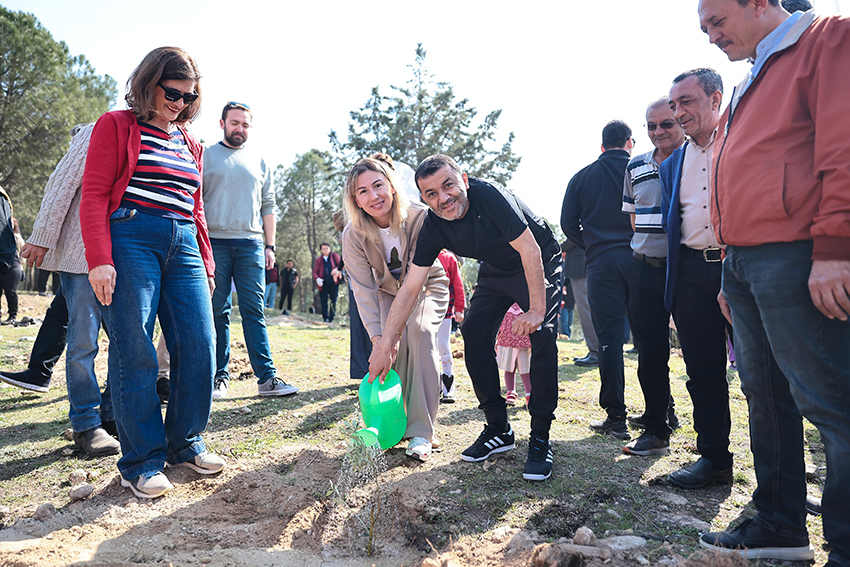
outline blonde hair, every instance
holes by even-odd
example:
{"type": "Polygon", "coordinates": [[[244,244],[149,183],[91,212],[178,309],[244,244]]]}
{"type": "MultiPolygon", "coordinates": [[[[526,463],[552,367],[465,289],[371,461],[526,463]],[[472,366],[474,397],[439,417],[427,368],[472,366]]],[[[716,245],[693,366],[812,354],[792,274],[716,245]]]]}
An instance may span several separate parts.
{"type": "Polygon", "coordinates": [[[361,209],[357,204],[356,200],[357,180],[359,175],[367,171],[373,171],[384,175],[394,192],[393,197],[393,202],[390,213],[390,229],[393,234],[398,235],[402,233],[408,214],[409,202],[403,191],[402,186],[398,179],[391,159],[384,154],[376,154],[371,157],[359,160],[350,171],[346,181],[343,199],[343,207],[347,221],[352,224],[352,229],[368,238],[374,242],[381,242],[381,235],[377,224],[372,217],[361,209]]]}

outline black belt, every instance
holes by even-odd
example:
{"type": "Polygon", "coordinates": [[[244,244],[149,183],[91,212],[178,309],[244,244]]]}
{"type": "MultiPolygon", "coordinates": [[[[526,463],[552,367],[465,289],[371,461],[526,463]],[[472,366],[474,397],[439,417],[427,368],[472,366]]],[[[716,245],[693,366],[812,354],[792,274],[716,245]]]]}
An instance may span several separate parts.
{"type": "Polygon", "coordinates": [[[681,244],[680,249],[680,256],[685,257],[701,257],[704,261],[710,263],[722,261],[722,252],[720,248],[709,248],[702,250],[696,250],[681,244]]]}
{"type": "Polygon", "coordinates": [[[633,251],[633,256],[638,259],[656,268],[666,268],[667,263],[665,258],[659,258],[649,257],[639,253],[633,251]]]}

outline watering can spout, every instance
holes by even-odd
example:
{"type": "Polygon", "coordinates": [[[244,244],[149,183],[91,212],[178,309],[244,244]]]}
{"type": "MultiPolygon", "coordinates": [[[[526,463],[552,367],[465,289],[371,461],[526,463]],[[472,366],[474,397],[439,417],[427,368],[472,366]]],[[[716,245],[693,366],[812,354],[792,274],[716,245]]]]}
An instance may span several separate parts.
{"type": "Polygon", "coordinates": [[[358,430],[356,433],[366,447],[372,446],[378,444],[379,440],[379,431],[377,427],[374,426],[358,430]]]}

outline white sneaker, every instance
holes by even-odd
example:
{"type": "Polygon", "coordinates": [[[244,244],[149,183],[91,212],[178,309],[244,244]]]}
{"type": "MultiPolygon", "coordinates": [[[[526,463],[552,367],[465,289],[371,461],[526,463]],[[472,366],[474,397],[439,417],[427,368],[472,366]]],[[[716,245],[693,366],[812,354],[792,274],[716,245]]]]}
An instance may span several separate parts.
{"type": "Polygon", "coordinates": [[[426,439],[419,437],[413,437],[410,441],[405,455],[420,461],[427,461],[431,455],[432,449],[432,444],[426,439]]]}
{"type": "Polygon", "coordinates": [[[131,480],[128,480],[121,476],[121,486],[130,488],[133,493],[139,498],[152,499],[161,496],[166,492],[174,488],[165,475],[161,471],[146,475],[141,475],[131,480]]]}
{"type": "Polygon", "coordinates": [[[221,399],[227,397],[228,387],[228,380],[225,378],[218,378],[214,380],[214,386],[212,392],[212,399],[221,399]]]}
{"type": "Polygon", "coordinates": [[[276,376],[263,383],[258,384],[258,394],[261,396],[285,396],[297,393],[300,390],[295,386],[289,385],[276,376]]]}
{"type": "Polygon", "coordinates": [[[187,467],[201,474],[215,474],[219,472],[225,467],[226,463],[225,459],[206,451],[195,456],[192,460],[174,465],[168,464],[169,467],[173,467],[182,466],[187,467]]]}

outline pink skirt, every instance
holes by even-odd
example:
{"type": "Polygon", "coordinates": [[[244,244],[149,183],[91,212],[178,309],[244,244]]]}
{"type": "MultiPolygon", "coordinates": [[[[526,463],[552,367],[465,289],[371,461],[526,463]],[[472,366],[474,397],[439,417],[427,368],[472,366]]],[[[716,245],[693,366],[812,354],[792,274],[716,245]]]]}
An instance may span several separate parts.
{"type": "Polygon", "coordinates": [[[516,372],[518,367],[519,374],[526,374],[530,372],[531,348],[520,348],[508,347],[497,345],[497,363],[500,370],[508,372],[516,372]]]}

